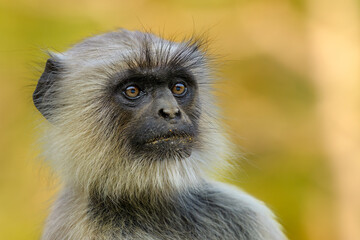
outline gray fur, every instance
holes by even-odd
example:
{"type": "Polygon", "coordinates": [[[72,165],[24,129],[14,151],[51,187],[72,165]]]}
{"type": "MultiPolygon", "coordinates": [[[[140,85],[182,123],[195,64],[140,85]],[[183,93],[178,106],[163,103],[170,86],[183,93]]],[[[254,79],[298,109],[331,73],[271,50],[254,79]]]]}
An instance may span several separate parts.
{"type": "Polygon", "coordinates": [[[270,210],[259,201],[239,190],[224,184],[208,180],[203,171],[213,162],[228,158],[230,151],[229,145],[217,119],[217,112],[212,94],[213,73],[208,58],[203,50],[201,40],[191,40],[178,43],[165,40],[149,33],[135,32],[121,30],[88,38],[62,54],[51,54],[51,59],[34,94],[34,103],[39,110],[48,120],[46,133],[43,139],[45,147],[44,154],[64,182],[64,187],[53,207],[45,228],[42,239],[46,240],[85,239],[207,239],[282,240],[286,239],[270,210]],[[155,77],[184,69],[197,81],[196,110],[186,121],[196,119],[196,136],[191,154],[172,157],[164,155],[138,154],[131,150],[127,137],[136,126],[132,125],[129,116],[116,112],[114,105],[109,98],[109,89],[117,84],[118,74],[122,74],[126,71],[132,74],[150,74],[155,77]]]}

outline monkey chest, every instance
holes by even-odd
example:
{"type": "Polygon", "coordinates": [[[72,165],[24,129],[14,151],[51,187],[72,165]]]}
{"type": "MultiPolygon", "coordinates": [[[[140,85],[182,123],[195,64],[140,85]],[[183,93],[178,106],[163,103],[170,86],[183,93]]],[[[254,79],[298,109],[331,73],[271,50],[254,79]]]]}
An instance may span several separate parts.
{"type": "Polygon", "coordinates": [[[211,239],[250,239],[244,227],[248,213],[244,212],[242,213],[225,208],[215,204],[202,204],[198,202],[194,203],[157,205],[159,206],[135,205],[124,202],[115,204],[106,201],[102,201],[88,208],[88,216],[93,229],[95,230],[95,235],[106,236],[106,239],[165,239],[211,239]]]}

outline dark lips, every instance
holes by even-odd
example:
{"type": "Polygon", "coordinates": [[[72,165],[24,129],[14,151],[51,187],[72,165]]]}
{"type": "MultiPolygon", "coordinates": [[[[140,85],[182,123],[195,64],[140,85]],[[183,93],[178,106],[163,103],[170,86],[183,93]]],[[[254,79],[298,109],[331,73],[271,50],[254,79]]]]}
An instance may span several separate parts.
{"type": "Polygon", "coordinates": [[[193,141],[193,137],[188,135],[174,134],[167,134],[169,135],[158,136],[150,139],[144,144],[149,145],[153,145],[165,143],[169,143],[172,144],[176,142],[177,143],[190,143],[193,141]]]}

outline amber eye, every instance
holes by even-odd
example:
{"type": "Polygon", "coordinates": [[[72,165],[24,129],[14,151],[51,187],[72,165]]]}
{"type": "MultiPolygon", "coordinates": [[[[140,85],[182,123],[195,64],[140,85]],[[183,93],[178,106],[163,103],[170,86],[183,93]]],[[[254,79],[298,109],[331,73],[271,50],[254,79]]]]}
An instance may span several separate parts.
{"type": "Polygon", "coordinates": [[[182,83],[178,83],[174,85],[172,89],[172,93],[176,96],[182,96],[186,93],[187,89],[185,85],[182,83]]]}
{"type": "Polygon", "coordinates": [[[136,86],[129,86],[125,89],[124,93],[126,96],[127,97],[131,99],[135,99],[139,97],[140,95],[140,89],[136,86]]]}

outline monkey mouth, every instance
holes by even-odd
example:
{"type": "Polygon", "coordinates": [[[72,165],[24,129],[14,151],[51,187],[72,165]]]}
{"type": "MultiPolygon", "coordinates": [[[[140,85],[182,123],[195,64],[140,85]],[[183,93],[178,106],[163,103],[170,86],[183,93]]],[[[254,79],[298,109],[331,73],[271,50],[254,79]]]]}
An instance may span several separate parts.
{"type": "Polygon", "coordinates": [[[185,144],[192,143],[193,141],[193,137],[188,135],[172,134],[167,134],[169,135],[158,136],[150,139],[145,142],[146,145],[154,145],[167,143],[172,144],[185,144]]]}
{"type": "Polygon", "coordinates": [[[186,135],[180,134],[167,134],[169,135],[164,135],[151,138],[146,141],[141,150],[146,152],[150,156],[157,156],[152,159],[173,159],[171,158],[183,159],[188,158],[191,154],[192,150],[192,146],[195,141],[193,136],[186,135]]]}
{"type": "Polygon", "coordinates": [[[188,158],[191,154],[193,148],[197,146],[196,132],[191,129],[168,129],[152,129],[148,131],[133,135],[132,139],[136,141],[131,141],[133,149],[135,153],[139,154],[144,158],[148,158],[152,160],[175,159],[183,159],[188,158]]]}

